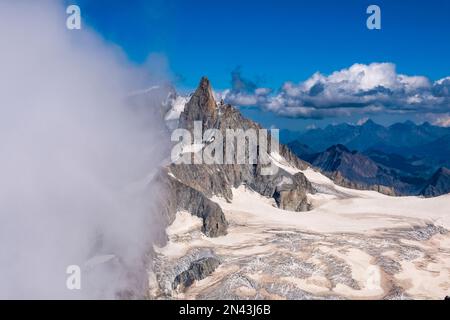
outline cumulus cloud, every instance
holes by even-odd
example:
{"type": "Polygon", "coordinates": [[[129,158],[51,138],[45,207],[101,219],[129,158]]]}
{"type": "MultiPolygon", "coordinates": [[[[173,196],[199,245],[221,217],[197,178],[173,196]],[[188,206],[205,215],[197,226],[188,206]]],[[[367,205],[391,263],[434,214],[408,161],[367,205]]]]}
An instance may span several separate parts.
{"type": "Polygon", "coordinates": [[[328,75],[324,75],[318,72],[305,81],[299,83],[285,82],[275,94],[268,88],[255,88],[251,90],[228,90],[224,92],[224,98],[227,102],[241,106],[256,106],[283,116],[303,118],[319,118],[339,116],[346,116],[354,114],[395,113],[427,112],[440,113],[448,111],[450,100],[450,77],[433,82],[423,76],[410,76],[397,73],[395,64],[390,63],[373,63],[368,65],[362,64],[354,64],[349,68],[340,70],[328,75]]]}
{"type": "Polygon", "coordinates": [[[256,81],[252,81],[242,76],[242,67],[236,67],[231,73],[231,88],[220,92],[214,92],[217,98],[236,105],[241,106],[259,106],[264,105],[266,101],[268,96],[272,93],[272,89],[268,88],[259,87],[256,81]]]}
{"type": "Polygon", "coordinates": [[[149,97],[145,105],[129,104],[128,93],[143,86],[141,71],[129,65],[117,49],[103,42],[84,25],[82,31],[70,31],[65,28],[66,12],[60,1],[1,1],[0,6],[0,37],[2,41],[0,53],[0,205],[0,298],[115,298],[119,292],[146,290],[135,286],[146,282],[135,278],[145,274],[145,256],[149,251],[156,231],[151,195],[147,194],[140,181],[156,169],[163,151],[160,124],[153,112],[159,102],[149,97]],[[66,268],[70,265],[81,266],[81,290],[70,291],[66,286],[66,268]]]}

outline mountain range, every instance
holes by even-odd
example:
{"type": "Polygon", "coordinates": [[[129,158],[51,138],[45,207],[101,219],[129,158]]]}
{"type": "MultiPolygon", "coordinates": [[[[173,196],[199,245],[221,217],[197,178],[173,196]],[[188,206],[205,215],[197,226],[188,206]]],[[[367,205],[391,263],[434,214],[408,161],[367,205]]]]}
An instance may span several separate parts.
{"type": "MultiPolygon", "coordinates": [[[[296,212],[307,211],[312,207],[307,195],[314,193],[313,187],[303,173],[283,169],[282,165],[306,169],[309,165],[295,156],[286,146],[280,144],[278,153],[270,152],[265,155],[274,162],[283,161],[276,173],[269,175],[262,175],[263,163],[240,164],[236,161],[231,164],[191,164],[177,163],[171,160],[166,163],[157,174],[153,176],[149,184],[150,192],[159,195],[156,205],[161,213],[162,224],[166,227],[172,225],[180,212],[186,212],[201,220],[201,231],[206,237],[214,238],[226,235],[229,225],[222,209],[212,198],[218,196],[230,202],[234,199],[232,190],[244,185],[262,196],[273,200],[277,207],[283,210],[296,212]]],[[[168,129],[178,128],[187,130],[192,133],[195,129],[194,122],[200,122],[204,133],[207,129],[217,129],[225,138],[227,129],[257,130],[262,129],[257,123],[243,117],[237,109],[228,104],[216,102],[208,78],[202,78],[197,89],[181,109],[178,103],[180,99],[175,93],[169,94],[168,101],[164,103],[161,112],[165,121],[169,120],[168,129]],[[178,117],[166,117],[176,113],[178,117]]],[[[214,256],[207,254],[197,256],[186,266],[180,266],[164,290],[170,292],[175,289],[188,287],[196,280],[201,280],[212,272],[221,264],[214,256]]],[[[197,155],[205,157],[204,151],[214,138],[201,143],[200,148],[183,148],[183,153],[193,157],[197,155]]],[[[236,138],[232,145],[235,151],[238,142],[236,138]]],[[[161,235],[161,243],[165,243],[165,235],[161,235]]],[[[225,155],[227,144],[223,144],[223,151],[225,155]]],[[[258,156],[261,151],[258,143],[258,156]]]]}
{"type": "MultiPolygon", "coordinates": [[[[161,218],[165,221],[164,241],[153,246],[151,268],[149,275],[149,299],[262,299],[273,298],[300,299],[337,299],[359,297],[394,299],[423,294],[420,286],[418,294],[410,288],[411,279],[424,276],[422,266],[432,263],[439,266],[447,264],[447,257],[438,248],[446,239],[448,231],[434,222],[447,224],[446,211],[448,195],[432,199],[420,197],[394,197],[385,195],[415,194],[435,198],[450,187],[449,170],[444,168],[423,179],[417,178],[417,173],[432,171],[426,165],[414,163],[421,158],[407,157],[370,148],[358,151],[338,142],[321,151],[297,139],[287,146],[280,145],[279,151],[267,153],[271,163],[279,169],[277,173],[268,176],[261,174],[262,164],[181,164],[167,161],[148,183],[151,192],[160,194],[161,218]],[[376,280],[367,285],[368,276],[376,280]],[[409,271],[405,281],[406,265],[409,271]],[[369,189],[377,192],[354,189],[369,189]]],[[[197,89],[182,106],[183,99],[172,93],[160,112],[169,123],[169,131],[178,128],[192,133],[196,121],[201,122],[203,131],[216,128],[223,136],[226,129],[262,129],[257,123],[243,117],[237,108],[215,100],[209,79],[203,77],[197,89]]],[[[425,297],[443,297],[442,283],[448,278],[436,277],[434,270],[425,281],[436,283],[431,294],[427,291],[425,297]]],[[[195,156],[204,151],[216,140],[207,137],[194,148],[182,148],[182,153],[195,156]]]]}
{"type": "Polygon", "coordinates": [[[322,128],[309,130],[303,133],[292,133],[284,132],[281,138],[289,138],[294,139],[287,144],[294,153],[302,159],[321,169],[338,183],[351,187],[363,189],[375,189],[389,194],[404,195],[417,195],[434,196],[450,192],[446,183],[440,184],[430,192],[424,192],[433,177],[440,176],[440,180],[446,181],[447,177],[444,173],[450,165],[450,128],[434,126],[428,123],[417,125],[410,121],[394,124],[387,127],[378,124],[368,119],[363,125],[346,124],[332,125],[322,128]]]}
{"type": "Polygon", "coordinates": [[[418,125],[410,121],[402,123],[397,123],[387,127],[378,124],[369,119],[363,125],[354,125],[346,123],[335,125],[330,125],[324,128],[318,128],[296,133],[284,130],[281,135],[281,139],[283,143],[289,143],[298,141],[312,149],[318,152],[323,151],[333,145],[341,144],[352,150],[357,150],[364,153],[368,150],[375,150],[390,154],[397,154],[406,158],[417,157],[429,166],[434,167],[449,166],[450,162],[450,128],[444,127],[434,126],[427,122],[418,125]]]}

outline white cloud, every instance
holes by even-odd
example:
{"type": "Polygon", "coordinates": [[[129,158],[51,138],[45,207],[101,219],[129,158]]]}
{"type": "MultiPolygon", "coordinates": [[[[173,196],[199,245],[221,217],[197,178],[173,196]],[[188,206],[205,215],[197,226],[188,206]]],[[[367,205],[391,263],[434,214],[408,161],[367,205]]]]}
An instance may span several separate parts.
{"type": "Polygon", "coordinates": [[[287,117],[318,118],[343,115],[386,112],[394,113],[417,112],[444,112],[450,103],[450,77],[432,83],[429,79],[423,76],[410,76],[397,73],[395,64],[390,63],[373,63],[368,65],[362,64],[355,64],[348,68],[336,71],[327,76],[317,72],[306,80],[300,83],[285,82],[279,91],[275,94],[268,90],[235,91],[230,90],[224,95],[226,100],[233,104],[244,106],[252,105],[287,117]]]}
{"type": "Polygon", "coordinates": [[[136,180],[146,176],[158,166],[158,160],[154,155],[162,154],[158,123],[149,111],[158,104],[149,98],[146,108],[131,108],[124,100],[130,91],[143,86],[134,80],[140,77],[140,72],[129,66],[116,49],[104,43],[83,24],[83,30],[70,31],[65,28],[66,12],[60,1],[1,1],[0,6],[0,37],[2,41],[0,53],[0,270],[0,298],[59,298],[114,298],[117,291],[128,287],[133,276],[145,275],[144,258],[149,251],[155,228],[151,207],[153,198],[141,190],[130,188],[136,180]],[[83,268],[85,262],[97,255],[114,255],[120,261],[119,265],[102,267],[90,277],[83,268]],[[74,264],[82,266],[82,291],[69,291],[66,287],[66,267],[74,264]]]}

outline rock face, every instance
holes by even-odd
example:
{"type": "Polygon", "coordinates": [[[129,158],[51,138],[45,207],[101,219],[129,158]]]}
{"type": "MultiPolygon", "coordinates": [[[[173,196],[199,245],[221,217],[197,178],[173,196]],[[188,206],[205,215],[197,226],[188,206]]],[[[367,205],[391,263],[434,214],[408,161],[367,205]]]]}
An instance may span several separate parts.
{"type": "MultiPolygon", "coordinates": [[[[175,219],[176,211],[185,210],[203,219],[203,231],[207,236],[216,237],[226,234],[227,222],[221,208],[209,199],[213,196],[219,196],[231,201],[233,197],[232,189],[245,185],[264,196],[275,198],[280,208],[293,211],[305,211],[311,208],[307,198],[307,193],[313,193],[313,188],[302,172],[293,175],[280,168],[274,175],[261,175],[263,168],[268,166],[258,162],[242,164],[237,164],[236,155],[233,155],[233,161],[229,164],[216,163],[212,164],[169,164],[166,169],[158,178],[166,187],[167,198],[163,198],[164,206],[164,214],[169,224],[175,219]]],[[[202,78],[197,89],[181,113],[178,123],[178,128],[194,133],[194,122],[201,122],[203,134],[207,129],[217,129],[223,137],[227,137],[227,129],[246,131],[253,128],[257,132],[261,127],[256,123],[243,117],[241,113],[230,105],[221,103],[216,103],[210,83],[207,78],[202,78]]],[[[279,153],[290,165],[299,169],[305,169],[309,166],[297,157],[285,145],[279,145],[279,153]]],[[[203,151],[211,141],[202,141],[201,149],[190,152],[191,157],[197,152],[201,158],[203,151]]],[[[238,142],[236,138],[232,144],[232,150],[236,150],[238,142]]],[[[223,154],[227,152],[227,143],[223,143],[223,154]]],[[[261,147],[258,143],[257,148],[258,157],[261,151],[261,147]]],[[[271,144],[270,134],[267,141],[271,144]]]]}
{"type": "Polygon", "coordinates": [[[450,193],[450,170],[446,168],[440,168],[433,176],[422,190],[420,194],[426,197],[433,197],[442,195],[450,193]]]}
{"type": "Polygon", "coordinates": [[[173,290],[180,289],[182,290],[192,285],[196,281],[201,280],[207,277],[220,265],[220,261],[214,257],[205,257],[191,263],[188,269],[176,276],[172,284],[173,290]]]}
{"type": "Polygon", "coordinates": [[[286,181],[282,181],[276,188],[274,195],[275,200],[277,204],[281,209],[291,211],[306,211],[311,210],[311,205],[308,203],[305,191],[313,189],[310,183],[303,174],[297,174],[290,178],[286,181]]]}
{"type": "Polygon", "coordinates": [[[395,174],[380,166],[368,157],[358,152],[349,150],[343,145],[335,145],[322,152],[311,155],[309,159],[311,164],[321,169],[323,173],[330,177],[336,184],[349,188],[365,190],[372,190],[389,195],[395,195],[412,194],[417,191],[411,186],[397,178],[395,174]]]}
{"type": "Polygon", "coordinates": [[[181,113],[179,122],[181,128],[193,129],[193,125],[194,121],[201,121],[203,126],[202,129],[215,128],[218,116],[218,111],[216,103],[209,80],[206,77],[202,78],[198,88],[192,96],[190,100],[185,106],[185,110],[181,113]]]}
{"type": "Polygon", "coordinates": [[[226,230],[228,225],[222,210],[216,203],[212,201],[200,191],[190,186],[175,178],[166,171],[162,173],[159,178],[159,185],[163,185],[164,187],[161,193],[162,197],[164,215],[169,225],[175,220],[176,213],[180,211],[186,211],[202,219],[203,223],[202,228],[202,232],[209,237],[217,237],[226,234],[226,230]]]}

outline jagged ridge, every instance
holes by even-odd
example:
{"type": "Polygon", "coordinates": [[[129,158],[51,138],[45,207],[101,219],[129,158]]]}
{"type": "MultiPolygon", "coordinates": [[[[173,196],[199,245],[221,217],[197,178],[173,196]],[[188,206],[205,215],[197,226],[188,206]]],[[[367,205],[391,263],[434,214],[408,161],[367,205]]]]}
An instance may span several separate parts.
{"type": "MultiPolygon", "coordinates": [[[[166,173],[162,175],[167,182],[169,200],[166,206],[167,214],[172,221],[177,210],[187,210],[193,214],[202,218],[204,222],[203,231],[210,236],[220,236],[226,233],[227,223],[222,210],[208,199],[214,195],[223,197],[231,202],[233,196],[232,189],[244,184],[262,195],[274,198],[280,208],[293,211],[306,211],[311,209],[306,194],[313,191],[312,186],[302,173],[293,175],[281,169],[274,175],[269,176],[261,175],[262,164],[170,164],[166,173]]],[[[219,129],[225,137],[225,129],[240,129],[244,130],[253,129],[257,130],[262,129],[260,125],[246,118],[235,108],[228,104],[216,103],[209,80],[205,77],[200,80],[199,86],[187,104],[179,119],[179,127],[192,131],[195,121],[201,121],[203,130],[212,129],[219,129]]],[[[292,165],[300,169],[306,169],[308,165],[296,157],[285,145],[280,145],[279,153],[292,165]]]]}

